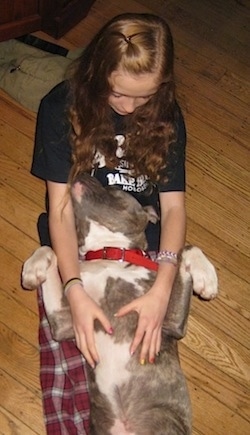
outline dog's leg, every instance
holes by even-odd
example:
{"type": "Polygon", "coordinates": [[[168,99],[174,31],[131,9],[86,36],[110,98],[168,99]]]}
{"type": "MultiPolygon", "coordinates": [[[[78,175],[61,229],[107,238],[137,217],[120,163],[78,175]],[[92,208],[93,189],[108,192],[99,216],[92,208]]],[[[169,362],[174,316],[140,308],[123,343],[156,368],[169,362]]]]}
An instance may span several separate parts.
{"type": "Polygon", "coordinates": [[[60,303],[62,296],[62,287],[60,277],[58,272],[56,255],[51,248],[47,246],[44,246],[37,249],[29,259],[24,264],[22,272],[22,283],[23,287],[30,290],[37,288],[42,285],[44,303],[47,314],[50,314],[54,311],[59,309],[61,305],[60,303]]]}
{"type": "Polygon", "coordinates": [[[62,285],[57,266],[57,259],[55,254],[50,247],[45,246],[37,249],[34,253],[24,264],[22,274],[22,284],[25,289],[33,289],[39,287],[41,284],[42,290],[44,307],[50,325],[53,338],[59,341],[74,338],[70,309],[65,298],[63,298],[62,285]]]}
{"type": "Polygon", "coordinates": [[[176,339],[180,339],[184,337],[186,333],[187,323],[191,302],[192,295],[193,291],[192,286],[192,280],[190,274],[186,271],[181,261],[179,272],[176,277],[171,294],[165,320],[163,326],[163,333],[176,339]]]}
{"type": "Polygon", "coordinates": [[[216,272],[214,267],[201,250],[195,246],[185,247],[182,253],[180,267],[173,288],[163,328],[163,332],[177,339],[183,338],[185,336],[192,295],[193,291],[204,299],[213,299],[218,294],[218,281],[216,272]]]}

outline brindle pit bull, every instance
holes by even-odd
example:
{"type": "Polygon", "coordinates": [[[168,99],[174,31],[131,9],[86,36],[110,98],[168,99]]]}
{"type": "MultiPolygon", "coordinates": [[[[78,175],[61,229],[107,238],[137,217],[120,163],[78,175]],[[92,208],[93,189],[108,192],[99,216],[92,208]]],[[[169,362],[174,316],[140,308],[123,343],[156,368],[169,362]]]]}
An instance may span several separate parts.
{"type": "MultiPolygon", "coordinates": [[[[177,341],[185,335],[192,290],[205,299],[215,298],[217,291],[217,276],[214,268],[198,247],[187,247],[182,252],[179,268],[168,309],[162,335],[161,351],[154,364],[139,365],[139,349],[132,357],[129,350],[137,325],[137,313],[132,313],[119,319],[113,316],[123,306],[149,290],[155,278],[156,271],[150,269],[156,265],[142,254],[146,248],[145,228],[149,220],[156,222],[157,217],[151,208],[143,209],[131,195],[120,190],[102,187],[97,180],[89,176],[81,174],[71,187],[71,193],[74,206],[80,253],[81,257],[87,252],[101,250],[103,258],[81,262],[81,278],[84,284],[84,288],[101,307],[110,320],[114,331],[113,335],[106,334],[99,323],[95,325],[95,339],[100,359],[100,363],[94,369],[87,367],[91,406],[91,435],[172,435],[191,434],[191,406],[185,379],[179,364],[177,341]],[[119,261],[110,260],[104,247],[117,247],[119,261]],[[145,261],[145,265],[132,264],[141,261],[145,261]],[[131,256],[131,264],[128,260],[127,254],[131,256]]],[[[54,339],[60,341],[74,338],[70,310],[66,299],[63,295],[61,282],[58,274],[56,256],[50,247],[40,247],[24,264],[22,275],[22,283],[25,288],[33,289],[42,284],[44,303],[54,339]]]]}

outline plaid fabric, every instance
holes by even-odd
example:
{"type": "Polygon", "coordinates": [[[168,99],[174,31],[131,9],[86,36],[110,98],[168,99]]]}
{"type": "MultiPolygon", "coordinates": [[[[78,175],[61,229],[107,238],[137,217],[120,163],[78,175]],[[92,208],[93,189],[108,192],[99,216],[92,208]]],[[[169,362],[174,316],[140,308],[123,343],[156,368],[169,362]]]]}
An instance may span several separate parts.
{"type": "Polygon", "coordinates": [[[39,334],[40,354],[40,377],[42,392],[45,423],[48,435],[87,435],[89,432],[89,403],[88,390],[85,372],[85,362],[83,356],[78,350],[73,341],[67,341],[59,343],[53,340],[51,336],[50,329],[44,310],[41,292],[41,288],[38,291],[38,301],[40,320],[39,334]]]}

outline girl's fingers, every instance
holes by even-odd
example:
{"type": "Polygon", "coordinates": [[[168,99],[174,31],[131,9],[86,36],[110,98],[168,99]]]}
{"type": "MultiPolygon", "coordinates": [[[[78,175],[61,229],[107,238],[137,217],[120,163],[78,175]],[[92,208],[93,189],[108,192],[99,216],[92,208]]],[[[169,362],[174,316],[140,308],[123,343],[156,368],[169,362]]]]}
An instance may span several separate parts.
{"type": "Polygon", "coordinates": [[[155,355],[158,355],[160,351],[161,346],[162,334],[162,330],[161,328],[158,332],[157,336],[156,345],[155,355]]]}
{"type": "Polygon", "coordinates": [[[146,318],[143,322],[143,320],[139,320],[139,321],[133,341],[130,350],[132,355],[133,354],[134,354],[138,346],[142,343],[142,349],[140,354],[140,358],[142,362],[146,359],[150,345],[151,338],[152,332],[148,327],[148,323],[146,318]]]}
{"type": "MultiPolygon", "coordinates": [[[[94,334],[93,323],[92,319],[88,319],[86,324],[91,325],[83,330],[75,332],[77,346],[86,359],[90,366],[94,368],[99,361],[99,356],[96,347],[94,338],[94,334]]],[[[111,325],[109,321],[102,311],[93,317],[100,321],[104,329],[108,334],[112,334],[113,330],[111,325]]]]}
{"type": "Polygon", "coordinates": [[[154,364],[155,360],[156,353],[157,340],[158,334],[158,330],[154,330],[152,334],[151,339],[149,350],[149,355],[148,357],[149,363],[154,364]]]}
{"type": "Polygon", "coordinates": [[[121,308],[115,314],[114,313],[115,317],[120,317],[124,316],[128,314],[132,311],[134,311],[138,312],[138,310],[136,306],[135,305],[135,301],[133,301],[133,302],[126,305],[121,308]]]}
{"type": "Polygon", "coordinates": [[[75,335],[76,337],[76,343],[77,347],[83,355],[86,360],[91,367],[94,368],[96,364],[95,360],[92,356],[88,349],[85,338],[85,335],[83,334],[80,335],[76,333],[75,335]]]}
{"type": "Polygon", "coordinates": [[[98,319],[102,325],[104,329],[108,334],[112,335],[113,333],[114,332],[111,324],[107,317],[101,312],[100,317],[99,315],[98,319]]]}
{"type": "Polygon", "coordinates": [[[161,344],[161,328],[154,329],[150,329],[144,330],[146,329],[142,327],[137,329],[133,342],[131,346],[131,355],[135,352],[140,343],[142,343],[142,346],[140,354],[140,362],[143,366],[147,361],[154,364],[155,360],[155,356],[159,353],[161,344]]]}
{"type": "Polygon", "coordinates": [[[76,342],[78,349],[79,349],[90,366],[94,368],[99,361],[99,359],[97,351],[95,346],[93,329],[90,329],[84,332],[83,331],[79,332],[75,332],[76,342]]]}
{"type": "Polygon", "coordinates": [[[152,364],[155,362],[156,348],[157,338],[158,334],[158,330],[154,329],[156,330],[150,330],[146,332],[143,340],[142,347],[140,355],[140,363],[143,364],[148,361],[148,362],[152,364]]]}

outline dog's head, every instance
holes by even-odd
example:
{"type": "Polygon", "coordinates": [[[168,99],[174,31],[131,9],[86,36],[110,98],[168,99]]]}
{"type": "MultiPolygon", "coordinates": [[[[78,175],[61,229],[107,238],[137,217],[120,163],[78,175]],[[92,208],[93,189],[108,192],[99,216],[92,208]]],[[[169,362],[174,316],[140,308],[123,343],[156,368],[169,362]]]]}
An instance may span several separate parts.
{"type": "Polygon", "coordinates": [[[127,248],[137,248],[145,250],[147,246],[145,234],[145,229],[149,221],[156,223],[158,216],[152,207],[147,207],[143,208],[133,196],[121,190],[111,187],[103,187],[98,180],[87,174],[79,174],[72,183],[71,188],[71,192],[76,222],[79,247],[83,251],[99,249],[105,246],[113,246],[127,248]]]}

